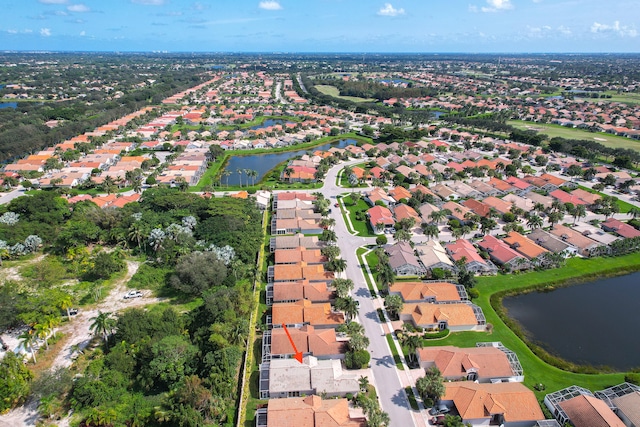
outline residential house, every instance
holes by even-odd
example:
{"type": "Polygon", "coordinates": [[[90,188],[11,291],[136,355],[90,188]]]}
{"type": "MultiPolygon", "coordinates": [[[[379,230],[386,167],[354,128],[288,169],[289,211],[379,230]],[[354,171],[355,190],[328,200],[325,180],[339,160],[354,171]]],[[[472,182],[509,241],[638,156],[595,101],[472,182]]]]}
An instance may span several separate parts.
{"type": "Polygon", "coordinates": [[[486,320],[480,308],[468,302],[444,304],[438,304],[425,302],[415,303],[405,303],[399,318],[405,322],[411,322],[414,326],[434,330],[440,330],[449,329],[453,331],[485,330],[486,326],[486,320]]]}
{"type": "Polygon", "coordinates": [[[362,417],[352,417],[350,413],[348,399],[324,399],[315,395],[310,396],[281,399],[271,399],[267,404],[267,408],[259,409],[256,415],[256,427],[366,427],[366,419],[362,417]]]}
{"type": "Polygon", "coordinates": [[[260,377],[268,381],[261,381],[260,392],[262,399],[272,398],[299,397],[305,395],[321,394],[327,397],[344,396],[348,394],[356,394],[359,390],[358,373],[343,371],[341,361],[337,359],[327,360],[320,360],[312,356],[305,356],[302,364],[294,359],[273,359],[267,364],[261,365],[260,377]]]}
{"type": "Polygon", "coordinates": [[[387,208],[383,206],[378,206],[371,207],[367,212],[367,216],[369,220],[370,225],[372,229],[377,234],[382,234],[385,229],[389,229],[394,227],[395,223],[392,212],[387,208]]]}
{"type": "Polygon", "coordinates": [[[408,242],[399,242],[395,244],[387,247],[386,246],[385,251],[389,257],[389,264],[397,276],[422,276],[426,274],[426,271],[419,261],[414,252],[414,250],[408,242]]]}
{"type": "Polygon", "coordinates": [[[551,252],[564,255],[566,257],[575,255],[579,251],[575,247],[542,229],[534,229],[526,236],[532,241],[551,252]]]}
{"type": "Polygon", "coordinates": [[[467,199],[462,202],[462,205],[471,210],[475,214],[481,217],[487,217],[491,212],[491,207],[488,205],[475,199],[467,199]]]}
{"type": "Polygon", "coordinates": [[[400,222],[404,219],[414,219],[414,226],[420,226],[421,222],[421,219],[417,212],[411,207],[405,204],[399,204],[394,207],[393,213],[395,217],[396,222],[400,222]]]}
{"type": "Polygon", "coordinates": [[[384,190],[378,187],[375,187],[368,192],[364,192],[364,199],[370,206],[374,206],[378,202],[383,203],[385,207],[392,206],[397,201],[392,197],[384,190]]]}
{"type": "Polygon", "coordinates": [[[531,268],[529,261],[514,250],[506,243],[490,235],[485,235],[482,241],[478,242],[478,246],[489,254],[490,258],[495,264],[499,265],[508,270],[521,270],[531,268]]]}
{"type": "Polygon", "coordinates": [[[626,427],[623,422],[612,410],[605,402],[595,397],[584,394],[557,403],[566,416],[568,421],[575,427],[626,427]]]}
{"type": "Polygon", "coordinates": [[[580,255],[587,256],[594,256],[603,253],[602,244],[570,228],[560,224],[556,224],[550,231],[551,234],[559,238],[563,241],[577,248],[580,255]]]}
{"type": "Polygon", "coordinates": [[[495,196],[504,193],[499,190],[485,182],[476,179],[472,181],[469,185],[484,196],[495,196]]]}
{"type": "Polygon", "coordinates": [[[267,285],[267,304],[275,303],[294,302],[305,299],[315,303],[331,302],[334,298],[334,294],[333,290],[329,289],[326,282],[310,282],[308,279],[294,282],[278,282],[267,285]]]}
{"type": "Polygon", "coordinates": [[[481,343],[486,345],[468,348],[461,348],[453,346],[440,346],[419,348],[416,351],[421,368],[427,369],[433,366],[437,367],[445,380],[454,381],[465,380],[483,383],[508,382],[522,382],[524,378],[522,367],[519,362],[517,355],[498,342],[496,343],[481,343]]]}
{"type": "Polygon", "coordinates": [[[534,426],[539,419],[544,421],[545,417],[537,401],[535,394],[521,383],[517,382],[485,383],[479,383],[469,381],[445,382],[445,393],[441,400],[445,405],[453,407],[462,419],[463,423],[469,423],[474,426],[485,425],[498,425],[506,427],[517,427],[534,426]]]}
{"type": "Polygon", "coordinates": [[[528,192],[525,198],[531,200],[534,204],[534,205],[539,203],[540,204],[546,209],[550,208],[552,206],[553,202],[553,198],[534,192],[528,192]]]}
{"type": "Polygon", "coordinates": [[[564,204],[570,203],[574,206],[581,205],[587,206],[587,203],[577,196],[575,196],[560,189],[555,190],[550,192],[549,195],[550,196],[564,204]]]}
{"type": "Polygon", "coordinates": [[[420,215],[422,218],[422,222],[428,222],[426,223],[432,222],[431,215],[434,212],[439,211],[441,210],[437,207],[429,203],[424,203],[418,208],[420,213],[420,215]]]}
{"type": "Polygon", "coordinates": [[[517,252],[526,258],[532,260],[537,258],[548,252],[548,250],[537,244],[528,238],[515,231],[511,231],[502,240],[517,252]]]}
{"type": "Polygon", "coordinates": [[[483,203],[496,211],[502,215],[511,211],[512,204],[508,202],[493,196],[489,196],[482,200],[482,204],[483,203]]]}
{"type": "Polygon", "coordinates": [[[434,193],[443,200],[456,200],[460,198],[460,196],[454,190],[443,184],[438,184],[430,188],[432,191],[434,193]]]}
{"type": "Polygon", "coordinates": [[[388,192],[389,196],[391,196],[396,203],[397,203],[404,199],[409,200],[412,196],[410,191],[407,189],[401,186],[397,186],[388,192]]]}
{"type": "Polygon", "coordinates": [[[627,427],[640,427],[640,387],[634,384],[628,383],[624,383],[610,387],[604,390],[595,392],[595,396],[604,401],[611,408],[627,427]]]}
{"type": "Polygon", "coordinates": [[[497,274],[497,267],[492,263],[482,258],[475,248],[468,240],[463,239],[459,239],[453,243],[446,244],[446,250],[455,262],[464,262],[465,267],[467,270],[476,274],[497,274]]]}
{"type": "Polygon", "coordinates": [[[506,202],[511,203],[511,205],[523,210],[525,212],[531,212],[534,206],[534,202],[527,198],[519,196],[515,194],[507,194],[501,199],[506,202]]]}
{"type": "Polygon", "coordinates": [[[321,249],[325,245],[320,241],[319,241],[317,236],[309,236],[296,235],[292,236],[281,236],[270,238],[270,252],[274,253],[278,249],[294,249],[300,247],[304,247],[308,249],[315,249],[313,248],[321,249]]]}
{"type": "Polygon", "coordinates": [[[287,282],[305,280],[312,282],[321,282],[330,283],[334,278],[334,273],[325,269],[323,264],[316,264],[308,265],[304,262],[300,262],[295,264],[278,264],[269,266],[267,274],[268,282],[270,283],[281,282],[287,282]]]}
{"type": "Polygon", "coordinates": [[[455,202],[451,201],[444,203],[441,207],[444,211],[445,209],[451,211],[450,218],[458,220],[462,224],[468,222],[468,218],[467,220],[466,215],[472,211],[470,209],[455,202]]]}
{"type": "Polygon", "coordinates": [[[425,242],[416,244],[414,247],[420,261],[425,269],[432,272],[435,269],[440,269],[450,271],[452,272],[456,270],[455,264],[449,257],[444,247],[436,240],[429,240],[425,242]]]}
{"type": "Polygon", "coordinates": [[[465,301],[469,299],[464,286],[448,282],[432,282],[395,282],[389,289],[389,293],[401,296],[404,302],[408,303],[429,302],[434,303],[460,301],[465,301]]]}
{"type": "Polygon", "coordinates": [[[628,224],[613,218],[609,218],[600,224],[605,231],[614,233],[621,237],[626,238],[631,238],[640,237],[640,231],[628,224]]]}
{"type": "MultiPolygon", "coordinates": [[[[321,360],[326,359],[343,359],[344,355],[347,350],[347,339],[341,339],[339,340],[334,329],[318,329],[310,325],[304,325],[306,326],[287,328],[296,349],[304,355],[311,355],[321,360]]],[[[268,341],[270,358],[289,358],[293,357],[295,353],[288,336],[284,328],[275,328],[265,333],[265,337],[268,341]]]]}
{"type": "Polygon", "coordinates": [[[302,325],[307,324],[319,328],[334,328],[345,322],[345,318],[343,313],[333,311],[330,303],[313,303],[307,300],[302,300],[292,303],[275,303],[272,307],[272,325],[279,328],[282,324],[289,325],[302,325]]]}

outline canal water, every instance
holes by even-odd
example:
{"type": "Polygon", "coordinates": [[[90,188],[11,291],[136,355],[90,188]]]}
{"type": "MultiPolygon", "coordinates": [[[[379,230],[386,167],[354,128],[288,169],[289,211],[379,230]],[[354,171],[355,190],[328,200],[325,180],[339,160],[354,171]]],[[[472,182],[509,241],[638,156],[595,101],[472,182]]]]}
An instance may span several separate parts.
{"type": "Polygon", "coordinates": [[[286,123],[294,123],[280,119],[266,119],[262,124],[251,127],[250,129],[253,130],[261,129],[280,124],[281,125],[285,124],[286,123]]]}
{"type": "MultiPolygon", "coordinates": [[[[264,176],[267,173],[281,163],[292,158],[316,151],[316,150],[325,151],[333,147],[343,148],[349,145],[354,145],[357,141],[353,139],[344,139],[336,142],[302,150],[269,154],[263,154],[244,156],[231,156],[224,170],[232,172],[228,177],[228,185],[245,185],[259,182],[264,176]],[[254,170],[258,172],[258,176],[254,178],[248,177],[246,173],[237,173],[243,170],[254,170]]],[[[227,184],[227,177],[223,176],[221,182],[223,186],[227,184]]]]}
{"type": "Polygon", "coordinates": [[[640,366],[640,271],[629,275],[601,279],[583,284],[558,289],[548,292],[536,292],[505,298],[503,304],[511,318],[517,320],[529,335],[530,340],[534,341],[551,353],[571,362],[596,366],[608,366],[620,371],[626,371],[640,366]]]}

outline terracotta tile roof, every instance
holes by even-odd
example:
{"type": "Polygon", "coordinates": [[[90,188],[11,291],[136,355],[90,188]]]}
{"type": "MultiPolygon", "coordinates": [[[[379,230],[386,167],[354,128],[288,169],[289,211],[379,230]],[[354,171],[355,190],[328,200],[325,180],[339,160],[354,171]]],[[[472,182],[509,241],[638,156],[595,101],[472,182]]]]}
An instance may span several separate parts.
{"type": "Polygon", "coordinates": [[[389,292],[394,293],[399,293],[405,302],[412,302],[423,301],[430,297],[435,298],[435,300],[439,302],[446,301],[460,301],[460,297],[455,284],[443,282],[433,282],[429,283],[421,282],[396,282],[390,287],[389,292]]]}
{"type": "Polygon", "coordinates": [[[345,319],[343,313],[332,312],[330,303],[325,303],[315,304],[307,300],[303,300],[293,303],[277,303],[272,306],[272,323],[279,325],[283,323],[288,324],[297,324],[308,323],[315,326],[322,325],[336,326],[344,323],[345,319]]]}
{"type": "Polygon", "coordinates": [[[489,252],[491,258],[501,264],[509,263],[511,261],[517,258],[523,258],[517,252],[510,248],[507,244],[491,235],[485,235],[482,241],[478,242],[478,246],[488,252],[489,252]]]}
{"type": "Polygon", "coordinates": [[[472,211],[466,207],[455,202],[450,202],[443,203],[441,209],[447,209],[451,211],[451,215],[458,220],[465,221],[465,215],[472,211]]]}
{"type": "Polygon", "coordinates": [[[290,301],[298,301],[304,299],[314,302],[328,302],[333,298],[334,292],[328,288],[326,282],[315,282],[311,283],[307,280],[301,280],[303,281],[289,282],[279,282],[273,284],[273,302],[290,301]]]}
{"type": "Polygon", "coordinates": [[[302,247],[291,249],[280,249],[275,251],[275,264],[287,264],[303,262],[309,265],[312,264],[318,264],[326,262],[327,258],[322,255],[320,249],[309,249],[302,247]]]}
{"type": "Polygon", "coordinates": [[[495,209],[497,211],[502,214],[509,212],[511,208],[512,204],[500,199],[493,196],[489,196],[482,200],[482,203],[490,207],[495,209]]]}
{"type": "Polygon", "coordinates": [[[477,372],[479,378],[483,379],[496,378],[506,378],[514,375],[511,365],[505,353],[496,347],[479,347],[461,348],[453,346],[439,346],[435,347],[427,347],[418,349],[418,356],[421,362],[431,363],[435,364],[445,378],[455,379],[465,377],[472,368],[477,372]]]}
{"type": "Polygon", "coordinates": [[[310,281],[329,281],[333,279],[334,275],[333,273],[325,270],[322,264],[307,265],[303,262],[298,264],[279,264],[273,266],[274,277],[274,281],[293,281],[306,279],[310,281]]]}
{"type": "MultiPolygon", "coordinates": [[[[331,328],[325,329],[317,329],[310,325],[306,325],[298,328],[288,328],[289,332],[297,350],[303,353],[310,353],[316,357],[339,355],[346,352],[347,349],[344,341],[337,341],[335,330],[331,328]]],[[[283,328],[273,328],[271,335],[271,354],[278,355],[289,355],[295,353],[283,328]]]]}
{"type": "Polygon", "coordinates": [[[314,395],[305,397],[282,399],[273,399],[269,400],[267,408],[267,427],[363,427],[367,424],[365,418],[350,418],[348,403],[348,399],[334,399],[324,400],[318,396],[314,395]]]}
{"type": "Polygon", "coordinates": [[[445,304],[417,303],[409,303],[404,305],[402,314],[410,316],[416,326],[423,325],[432,325],[437,324],[441,321],[447,321],[449,326],[473,326],[477,325],[477,320],[471,305],[463,303],[445,304]]]}
{"type": "Polygon", "coordinates": [[[391,190],[389,191],[389,195],[393,197],[396,201],[398,201],[402,199],[407,199],[411,198],[411,192],[405,188],[400,186],[396,186],[391,190]]]}
{"type": "Polygon", "coordinates": [[[395,224],[392,213],[388,208],[381,206],[374,206],[367,211],[370,221],[374,226],[379,223],[387,225],[391,225],[395,224]]]}
{"type": "Polygon", "coordinates": [[[502,414],[506,423],[512,423],[541,420],[545,419],[534,393],[520,383],[514,382],[493,384],[489,383],[477,383],[466,381],[445,383],[445,394],[442,400],[452,400],[463,421],[485,419],[489,419],[495,414],[502,414]]]}
{"type": "Polygon", "coordinates": [[[529,259],[533,259],[549,251],[544,248],[538,245],[526,237],[517,232],[513,231],[508,233],[507,237],[503,238],[503,241],[511,246],[515,250],[529,259]]]}
{"type": "Polygon", "coordinates": [[[463,200],[462,205],[472,210],[476,214],[482,217],[486,217],[490,213],[491,207],[481,202],[474,199],[468,199],[464,201],[463,200]]]}
{"type": "Polygon", "coordinates": [[[595,204],[595,203],[601,199],[601,196],[597,194],[590,193],[580,188],[577,188],[571,192],[572,195],[577,197],[582,200],[589,205],[595,204]]]}
{"type": "Polygon", "coordinates": [[[463,239],[460,239],[455,242],[446,245],[446,249],[450,254],[454,261],[460,261],[464,257],[467,263],[474,262],[472,261],[483,263],[481,264],[486,264],[486,262],[479,254],[473,245],[467,240],[463,239]]]}
{"type": "Polygon", "coordinates": [[[575,397],[559,403],[559,405],[564,411],[575,427],[624,427],[625,425],[607,405],[604,401],[594,397],[581,394],[575,397]]]}
{"type": "Polygon", "coordinates": [[[413,208],[407,205],[403,204],[399,204],[394,207],[394,213],[396,221],[398,222],[406,218],[414,218],[416,221],[414,225],[419,226],[421,222],[420,216],[418,214],[413,208]]]}

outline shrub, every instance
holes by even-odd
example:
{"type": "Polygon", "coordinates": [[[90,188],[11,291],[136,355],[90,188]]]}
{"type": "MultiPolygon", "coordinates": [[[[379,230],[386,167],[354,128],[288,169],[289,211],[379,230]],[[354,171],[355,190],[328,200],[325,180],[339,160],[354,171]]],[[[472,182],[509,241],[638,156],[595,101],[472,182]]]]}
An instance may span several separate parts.
{"type": "Polygon", "coordinates": [[[472,288],[467,290],[468,295],[470,299],[475,299],[479,297],[479,292],[477,288],[472,288]]]}
{"type": "Polygon", "coordinates": [[[640,385],[640,373],[632,372],[634,373],[629,373],[625,375],[625,379],[624,377],[625,382],[631,383],[636,385],[640,385]]]}
{"type": "Polygon", "coordinates": [[[428,340],[429,339],[437,339],[446,337],[449,333],[449,329],[444,329],[444,330],[436,332],[426,332],[423,334],[423,338],[428,340]]]}
{"type": "Polygon", "coordinates": [[[366,350],[360,350],[354,352],[350,351],[346,353],[345,360],[345,364],[348,369],[363,369],[367,367],[369,363],[370,359],[370,353],[366,350]]]}

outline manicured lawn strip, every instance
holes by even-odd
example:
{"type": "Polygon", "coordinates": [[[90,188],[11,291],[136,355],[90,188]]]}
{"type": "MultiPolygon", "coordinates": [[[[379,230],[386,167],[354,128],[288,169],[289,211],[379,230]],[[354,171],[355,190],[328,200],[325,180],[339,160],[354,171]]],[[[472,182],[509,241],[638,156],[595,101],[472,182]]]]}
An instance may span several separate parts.
{"type": "Polygon", "coordinates": [[[413,410],[418,411],[419,409],[418,404],[412,390],[411,386],[407,386],[406,388],[405,386],[405,392],[408,398],[410,405],[413,410]]]}
{"type": "Polygon", "coordinates": [[[632,139],[601,132],[591,132],[584,130],[566,127],[558,125],[515,120],[508,120],[507,124],[511,125],[520,129],[539,129],[538,132],[547,135],[549,138],[560,137],[567,139],[571,139],[595,141],[605,146],[613,148],[626,148],[640,151],[640,142],[632,139]]]}
{"type": "MultiPolygon", "coordinates": [[[[365,267],[364,269],[364,264],[365,262],[363,257],[364,253],[369,249],[361,247],[356,250],[356,255],[358,258],[359,262],[363,269],[363,275],[364,275],[367,286],[373,298],[376,294],[376,293],[370,278],[369,274],[367,274],[365,267]]],[[[371,267],[369,264],[369,268],[371,269],[371,267]]],[[[373,270],[371,270],[371,271],[373,275],[373,270]]]]}
{"type": "MultiPolygon", "coordinates": [[[[397,351],[395,344],[393,340],[392,334],[387,334],[386,337],[388,344],[393,356],[397,369],[401,370],[405,370],[401,359],[397,351]]],[[[413,393],[410,394],[413,395],[413,393]]]]}
{"type": "Polygon", "coordinates": [[[377,285],[378,275],[376,268],[379,262],[379,260],[376,254],[373,251],[368,254],[365,257],[367,264],[368,264],[373,277],[373,279],[377,285]]]}
{"type": "Polygon", "coordinates": [[[546,394],[573,385],[577,385],[593,390],[599,390],[624,381],[624,373],[598,374],[580,374],[565,371],[550,365],[541,360],[512,330],[508,328],[491,306],[490,299],[492,294],[505,290],[515,290],[550,284],[546,289],[553,289],[561,284],[575,284],[607,275],[620,274],[640,270],[640,254],[631,254],[626,256],[588,259],[576,258],[569,259],[566,266],[561,268],[523,274],[500,275],[493,277],[479,277],[477,287],[481,295],[473,302],[481,307],[488,322],[493,325],[492,333],[480,332],[456,332],[441,340],[429,340],[428,345],[453,345],[463,347],[475,346],[476,341],[500,341],[508,348],[516,353],[524,370],[526,385],[533,390],[533,384],[542,383],[547,387],[544,391],[534,391],[539,399],[546,394]]]}
{"type": "Polygon", "coordinates": [[[354,230],[358,232],[358,236],[365,237],[376,237],[377,235],[373,233],[368,222],[356,220],[356,212],[361,211],[366,211],[369,209],[369,205],[361,198],[356,205],[353,205],[353,202],[350,196],[342,196],[342,203],[349,213],[349,214],[354,230]]]}

